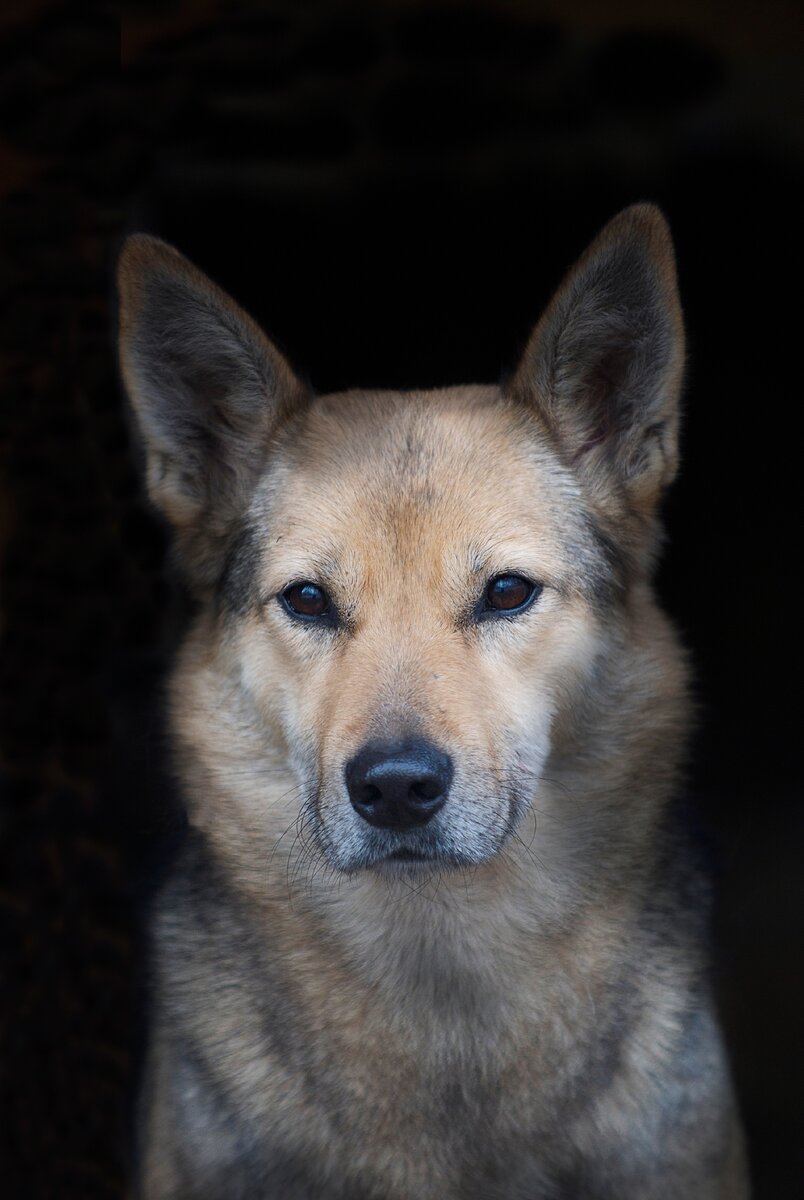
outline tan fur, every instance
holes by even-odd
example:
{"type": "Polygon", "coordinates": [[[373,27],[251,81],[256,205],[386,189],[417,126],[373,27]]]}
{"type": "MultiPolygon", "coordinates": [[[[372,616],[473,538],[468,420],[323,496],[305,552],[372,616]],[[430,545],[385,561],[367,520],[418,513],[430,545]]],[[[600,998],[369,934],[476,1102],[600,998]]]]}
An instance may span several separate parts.
{"type": "MultiPolygon", "coordinates": [[[[650,582],[658,498],[674,472],[682,339],[669,238],[659,215],[644,207],[615,222],[581,262],[540,324],[509,390],[476,386],[425,393],[350,393],[311,400],[281,371],[279,389],[297,396],[295,416],[275,397],[243,490],[238,526],[251,532],[247,601],[228,607],[209,582],[226,574],[216,547],[195,576],[202,604],[169,683],[171,725],[182,793],[223,903],[176,877],[156,907],[155,953],[158,984],[145,1104],[144,1195],[151,1197],[222,1195],[220,1180],[230,1178],[231,1195],[381,1197],[393,1200],[586,1196],[740,1200],[748,1194],[727,1070],[706,990],[697,935],[690,933],[666,863],[681,856],[665,826],[687,727],[686,667],[676,635],[654,602],[650,582]],[[637,236],[656,265],[658,304],[668,308],[668,358],[646,442],[636,430],[607,454],[547,396],[551,337],[598,254],[637,236]],[[366,742],[412,732],[447,750],[456,769],[439,835],[459,864],[360,866],[365,831],[344,797],[343,766],[366,742]],[[489,578],[507,571],[544,584],[536,606],[521,618],[479,625],[467,615],[489,578]],[[320,581],[345,616],[342,630],[325,635],[293,623],[275,597],[298,578],[320,581]],[[203,1072],[184,1068],[187,1045],[204,1060],[203,1072]],[[206,1071],[220,1091],[213,1103],[203,1090],[206,1071]],[[609,539],[617,539],[623,563],[606,558],[609,539]]],[[[142,291],[143,247],[124,261],[122,291],[142,291]]],[[[137,340],[133,307],[123,341],[137,340]]]]}

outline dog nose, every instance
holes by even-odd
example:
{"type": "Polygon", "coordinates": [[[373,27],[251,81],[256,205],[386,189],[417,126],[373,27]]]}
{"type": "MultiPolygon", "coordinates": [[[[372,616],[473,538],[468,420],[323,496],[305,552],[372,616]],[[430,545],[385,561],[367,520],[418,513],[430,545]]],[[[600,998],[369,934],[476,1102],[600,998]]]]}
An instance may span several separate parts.
{"type": "Polygon", "coordinates": [[[453,772],[451,759],[430,743],[421,740],[387,745],[368,744],[346,765],[345,776],[351,803],[360,816],[372,825],[387,828],[404,829],[424,824],[442,808],[446,800],[453,772]]]}

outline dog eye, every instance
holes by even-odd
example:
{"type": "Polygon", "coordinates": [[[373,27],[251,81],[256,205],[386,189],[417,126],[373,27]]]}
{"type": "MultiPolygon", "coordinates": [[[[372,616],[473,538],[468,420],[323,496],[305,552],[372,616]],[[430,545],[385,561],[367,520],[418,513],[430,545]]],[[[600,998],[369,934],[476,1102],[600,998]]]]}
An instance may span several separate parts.
{"type": "Polygon", "coordinates": [[[484,598],[484,605],[481,615],[491,615],[495,613],[513,613],[524,610],[536,599],[543,589],[541,585],[518,575],[499,575],[492,579],[487,586],[484,598]]]}
{"type": "Polygon", "coordinates": [[[305,581],[291,585],[282,592],[280,598],[285,607],[294,615],[309,618],[315,618],[329,615],[331,608],[330,598],[324,590],[314,583],[305,581]]]}

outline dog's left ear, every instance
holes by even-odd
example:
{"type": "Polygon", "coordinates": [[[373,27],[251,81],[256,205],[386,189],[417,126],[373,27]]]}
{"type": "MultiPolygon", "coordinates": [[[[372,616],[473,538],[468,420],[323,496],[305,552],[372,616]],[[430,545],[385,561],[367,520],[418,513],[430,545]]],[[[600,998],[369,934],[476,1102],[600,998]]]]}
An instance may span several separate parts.
{"type": "Polygon", "coordinates": [[[678,460],[679,397],[684,360],[684,340],[671,237],[665,219],[655,206],[644,204],[624,209],[603,230],[568,275],[535,328],[510,387],[511,393],[536,408],[553,434],[560,452],[584,479],[594,499],[607,508],[614,496],[624,497],[633,509],[648,516],[655,508],[659,495],[675,476],[678,460]]]}

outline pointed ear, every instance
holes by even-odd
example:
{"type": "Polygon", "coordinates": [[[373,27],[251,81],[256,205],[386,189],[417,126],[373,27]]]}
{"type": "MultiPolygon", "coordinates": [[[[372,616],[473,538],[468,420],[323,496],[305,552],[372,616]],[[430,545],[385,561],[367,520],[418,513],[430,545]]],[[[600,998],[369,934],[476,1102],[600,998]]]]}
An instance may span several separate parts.
{"type": "Polygon", "coordinates": [[[119,261],[119,350],[123,377],[145,445],[148,493],[176,530],[180,556],[192,580],[201,585],[212,583],[220,570],[237,517],[244,511],[257,477],[265,461],[272,435],[306,395],[287,363],[254,322],[232,300],[170,246],[150,236],[133,235],[126,240],[119,261]]]}
{"type": "Polygon", "coordinates": [[[684,358],[683,331],[671,238],[664,216],[653,205],[636,205],[621,212],[608,224],[569,273],[534,330],[510,387],[514,395],[536,407],[553,434],[562,456],[580,473],[595,499],[607,508],[616,496],[624,497],[632,509],[647,516],[654,511],[660,494],[676,473],[678,458],[679,398],[684,358]]]}

